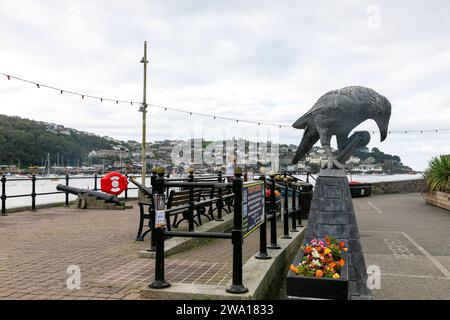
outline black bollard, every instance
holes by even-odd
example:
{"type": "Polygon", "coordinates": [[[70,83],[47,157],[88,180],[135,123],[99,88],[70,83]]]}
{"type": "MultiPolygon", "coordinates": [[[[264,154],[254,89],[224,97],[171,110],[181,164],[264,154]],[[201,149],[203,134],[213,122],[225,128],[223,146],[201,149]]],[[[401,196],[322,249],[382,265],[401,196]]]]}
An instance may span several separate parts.
{"type": "Polygon", "coordinates": [[[98,190],[97,185],[97,181],[98,177],[97,179],[98,176],[96,172],[94,175],[94,191],[97,191],[98,190]]]}
{"type": "Polygon", "coordinates": [[[164,197],[164,168],[160,167],[157,170],[157,177],[154,181],[154,185],[152,186],[154,214],[153,213],[154,218],[152,223],[153,227],[152,234],[155,234],[156,253],[155,260],[155,279],[149,286],[150,288],[157,289],[161,289],[169,287],[171,285],[165,281],[165,274],[164,270],[165,258],[164,250],[165,244],[165,227],[161,226],[161,227],[156,228],[155,224],[156,220],[156,213],[157,205],[154,200],[159,196],[164,197]]]}
{"type": "Polygon", "coordinates": [[[242,275],[242,267],[243,263],[242,252],[243,237],[242,230],[242,190],[243,186],[242,173],[241,168],[237,167],[235,170],[235,178],[233,181],[234,203],[235,203],[234,210],[234,224],[232,232],[233,258],[232,285],[226,289],[227,292],[239,294],[248,292],[247,288],[243,286],[242,275]]]}
{"type": "MultiPolygon", "coordinates": [[[[189,188],[189,203],[188,214],[189,232],[193,232],[194,230],[194,187],[191,185],[189,188]]],[[[192,168],[190,169],[189,170],[189,182],[194,182],[194,169],[192,168]]]]}
{"type": "Polygon", "coordinates": [[[1,180],[2,186],[1,201],[2,205],[1,212],[2,216],[6,216],[6,197],[7,199],[6,192],[6,182],[7,180],[5,175],[3,173],[1,180]]]}
{"type": "MultiPolygon", "coordinates": [[[[271,257],[267,252],[267,232],[266,228],[267,216],[265,212],[264,215],[264,222],[260,225],[259,230],[260,228],[260,247],[259,251],[256,255],[255,258],[260,260],[271,259],[271,257]]],[[[266,179],[264,174],[261,178],[262,179],[264,183],[263,187],[264,193],[265,195],[266,185],[266,179]]]]}
{"type": "Polygon", "coordinates": [[[276,207],[275,186],[276,182],[274,173],[270,176],[271,180],[269,181],[271,182],[270,187],[270,212],[269,210],[271,222],[270,225],[270,241],[271,243],[266,247],[269,249],[281,249],[281,248],[277,243],[277,226],[276,207]]]}
{"type": "MultiPolygon", "coordinates": [[[[155,194],[157,189],[156,187],[157,171],[156,167],[155,167],[153,168],[152,169],[152,174],[150,180],[152,188],[152,196],[150,200],[151,205],[149,207],[149,216],[150,214],[149,224],[151,232],[150,237],[150,247],[149,252],[155,252],[156,250],[156,244],[155,223],[155,214],[156,214],[153,201],[153,194],[155,194]]],[[[142,191],[141,193],[142,197],[144,197],[144,193],[142,191]]]]}
{"type": "Polygon", "coordinates": [[[36,205],[35,201],[36,197],[36,177],[34,173],[32,176],[32,190],[31,194],[32,202],[31,210],[34,211],[36,210],[36,205]]]}
{"type": "MultiPolygon", "coordinates": [[[[69,205],[69,193],[67,192],[65,192],[65,207],[68,207],[69,205]]],[[[66,174],[65,178],[66,184],[66,186],[69,186],[69,174],[66,174]]]]}
{"type": "MultiPolygon", "coordinates": [[[[218,198],[219,198],[216,203],[216,207],[218,212],[217,215],[217,219],[214,220],[216,221],[224,221],[223,217],[222,216],[223,203],[222,194],[222,189],[220,188],[218,188],[218,198]]],[[[221,183],[222,183],[222,175],[220,171],[218,174],[218,182],[221,183]]]]}
{"type": "Polygon", "coordinates": [[[298,232],[297,226],[296,223],[297,216],[296,199],[296,187],[297,186],[293,185],[292,192],[293,192],[292,199],[292,214],[292,227],[291,232],[298,232]]]}
{"type": "Polygon", "coordinates": [[[302,222],[302,217],[303,205],[304,205],[301,200],[302,200],[302,190],[301,187],[298,193],[298,206],[297,215],[298,219],[299,227],[303,227],[302,222]]]}
{"type": "Polygon", "coordinates": [[[171,286],[169,282],[165,281],[165,275],[164,266],[165,262],[164,253],[164,244],[165,240],[164,229],[160,228],[156,228],[155,230],[156,238],[155,236],[156,242],[156,246],[155,269],[155,278],[153,282],[149,284],[149,287],[155,289],[163,289],[171,286]]]}
{"type": "MultiPolygon", "coordinates": [[[[289,234],[289,225],[288,208],[289,194],[288,196],[289,191],[288,182],[287,184],[287,179],[285,176],[284,180],[285,186],[284,204],[283,221],[283,227],[284,233],[282,237],[280,238],[285,239],[292,239],[292,238],[289,234]]],[[[286,177],[286,172],[285,175],[286,177]]]]}

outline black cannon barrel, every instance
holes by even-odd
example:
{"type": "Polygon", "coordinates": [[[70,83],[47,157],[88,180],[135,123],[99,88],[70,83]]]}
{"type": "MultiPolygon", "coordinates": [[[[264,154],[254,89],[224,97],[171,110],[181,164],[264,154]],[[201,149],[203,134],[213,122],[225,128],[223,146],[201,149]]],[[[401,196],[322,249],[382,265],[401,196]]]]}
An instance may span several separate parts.
{"type": "Polygon", "coordinates": [[[86,194],[97,198],[103,200],[108,203],[119,203],[120,201],[114,195],[110,195],[105,193],[86,189],[82,189],[70,186],[62,185],[63,184],[58,184],[56,188],[59,191],[70,193],[75,195],[82,194],[86,194]]]}
{"type": "Polygon", "coordinates": [[[135,185],[140,189],[144,191],[147,195],[151,196],[152,194],[152,188],[146,187],[141,184],[142,183],[137,182],[134,178],[130,178],[129,181],[135,185]]]}

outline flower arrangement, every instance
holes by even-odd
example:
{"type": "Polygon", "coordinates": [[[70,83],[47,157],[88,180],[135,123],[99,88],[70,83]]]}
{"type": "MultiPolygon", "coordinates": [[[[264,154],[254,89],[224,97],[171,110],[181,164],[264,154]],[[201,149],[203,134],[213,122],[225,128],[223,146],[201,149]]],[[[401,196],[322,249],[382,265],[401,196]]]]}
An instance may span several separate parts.
{"type": "MultiPolygon", "coordinates": [[[[266,198],[270,198],[271,193],[270,189],[266,189],[265,196],[266,198]]],[[[279,191],[275,190],[275,197],[277,198],[281,196],[281,193],[279,191]]]]}
{"type": "Polygon", "coordinates": [[[343,252],[347,251],[344,242],[339,242],[336,238],[329,236],[325,236],[325,244],[323,241],[316,239],[311,240],[309,244],[301,247],[304,254],[299,266],[291,265],[289,269],[298,275],[320,278],[327,278],[340,279],[340,271],[346,262],[343,258],[343,252]]]}

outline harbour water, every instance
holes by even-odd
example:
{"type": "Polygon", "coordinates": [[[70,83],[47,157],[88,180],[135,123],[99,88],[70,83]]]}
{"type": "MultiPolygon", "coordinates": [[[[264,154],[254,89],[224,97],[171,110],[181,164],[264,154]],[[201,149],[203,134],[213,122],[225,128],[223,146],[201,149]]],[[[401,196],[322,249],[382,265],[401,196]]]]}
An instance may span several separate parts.
{"type": "MultiPolygon", "coordinates": [[[[403,180],[418,179],[422,178],[422,174],[417,174],[413,175],[407,174],[385,175],[373,175],[356,175],[348,176],[349,181],[354,181],[370,183],[377,182],[399,181],[403,180]]],[[[6,194],[8,197],[22,194],[31,194],[32,183],[30,178],[24,178],[19,181],[6,181],[6,194]]],[[[50,180],[36,180],[36,193],[56,192],[56,186],[59,184],[65,184],[64,176],[50,180]]],[[[65,198],[65,193],[60,194],[44,195],[38,195],[36,198],[36,205],[48,204],[51,203],[64,202],[65,198]]],[[[25,197],[7,198],[6,203],[6,208],[8,209],[26,206],[31,206],[31,199],[30,195],[25,197]]],[[[79,176],[80,179],[70,179],[69,185],[80,188],[89,189],[94,189],[94,177],[90,178],[79,176]]],[[[137,197],[137,190],[133,189],[128,191],[128,197],[137,197]]],[[[299,178],[306,181],[306,175],[295,175],[299,178]]],[[[77,196],[73,195],[69,195],[69,200],[75,200],[77,196]]],[[[314,179],[310,178],[309,182],[314,185],[315,183],[314,179]]],[[[17,177],[11,176],[6,179],[17,179],[17,177]]],[[[148,177],[146,184],[150,186],[150,180],[148,177]]],[[[97,182],[99,189],[100,187],[100,178],[97,182]]],[[[135,187],[131,183],[128,187],[135,187]]]]}

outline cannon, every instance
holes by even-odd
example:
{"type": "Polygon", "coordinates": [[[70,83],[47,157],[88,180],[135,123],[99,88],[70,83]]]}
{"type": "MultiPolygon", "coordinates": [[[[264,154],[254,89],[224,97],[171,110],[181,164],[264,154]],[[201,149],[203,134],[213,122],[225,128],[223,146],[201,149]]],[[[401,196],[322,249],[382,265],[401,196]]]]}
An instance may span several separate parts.
{"type": "Polygon", "coordinates": [[[93,209],[122,209],[129,208],[124,205],[116,196],[107,194],[102,192],[95,191],[87,189],[82,189],[66,185],[58,184],[56,188],[59,191],[76,195],[78,196],[77,202],[76,204],[77,208],[84,209],[90,208],[93,209]]]}

